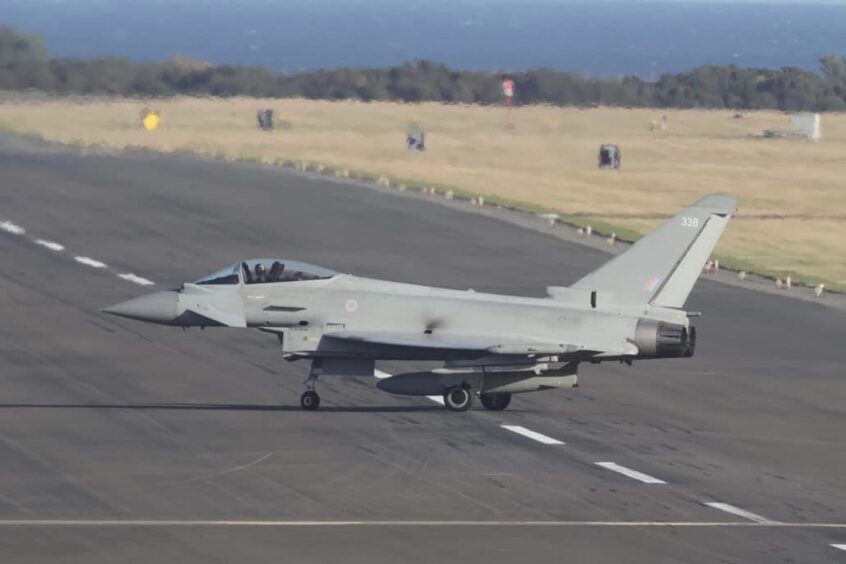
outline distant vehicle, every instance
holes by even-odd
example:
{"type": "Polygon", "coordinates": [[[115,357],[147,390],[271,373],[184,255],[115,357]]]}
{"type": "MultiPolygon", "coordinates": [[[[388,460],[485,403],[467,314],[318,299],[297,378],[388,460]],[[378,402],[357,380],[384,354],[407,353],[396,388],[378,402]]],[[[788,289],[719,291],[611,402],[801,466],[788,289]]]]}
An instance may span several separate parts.
{"type": "Polygon", "coordinates": [[[105,313],[169,326],[254,328],[277,335],[287,360],[311,359],[311,371],[300,403],[304,410],[318,409],[320,399],[314,387],[320,375],[374,376],[376,360],[444,361],[443,367],[382,378],[377,386],[395,394],[443,396],[444,406],[453,411],[469,410],[477,394],[485,408],[498,411],[508,406],[512,394],[575,386],[579,362],[631,361],[643,359],[689,357],[694,353],[696,333],[683,306],[719,238],[736,209],[736,198],[716,193],[706,196],[570,287],[548,287],[548,298],[518,297],[406,284],[358,277],[294,261],[266,258],[239,262],[175,290],[156,292],[106,308],[105,313]]]}

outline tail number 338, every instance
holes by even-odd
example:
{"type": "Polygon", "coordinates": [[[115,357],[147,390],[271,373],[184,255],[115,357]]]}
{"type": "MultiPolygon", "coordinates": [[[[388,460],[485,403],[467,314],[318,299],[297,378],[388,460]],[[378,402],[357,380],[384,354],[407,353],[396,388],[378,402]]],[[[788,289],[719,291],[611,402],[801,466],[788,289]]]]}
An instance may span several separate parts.
{"type": "Polygon", "coordinates": [[[691,228],[698,228],[699,224],[699,218],[697,217],[683,216],[681,219],[681,223],[682,227],[691,228]]]}

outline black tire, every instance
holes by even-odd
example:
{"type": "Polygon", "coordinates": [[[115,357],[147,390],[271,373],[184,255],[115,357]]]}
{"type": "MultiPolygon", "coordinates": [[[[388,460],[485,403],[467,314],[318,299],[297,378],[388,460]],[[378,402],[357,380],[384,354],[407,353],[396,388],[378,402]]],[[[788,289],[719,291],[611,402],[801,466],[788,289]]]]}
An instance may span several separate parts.
{"type": "Polygon", "coordinates": [[[500,411],[505,409],[510,403],[512,395],[511,393],[489,393],[480,395],[480,400],[482,404],[486,409],[494,411],[500,411]]]}
{"type": "Polygon", "coordinates": [[[312,411],[318,409],[320,402],[320,397],[316,392],[312,391],[307,391],[302,394],[300,401],[301,406],[303,410],[312,411]]]}
{"type": "Polygon", "coordinates": [[[463,386],[454,386],[446,390],[443,397],[445,407],[449,410],[459,412],[469,410],[473,403],[474,394],[470,389],[463,386]]]}

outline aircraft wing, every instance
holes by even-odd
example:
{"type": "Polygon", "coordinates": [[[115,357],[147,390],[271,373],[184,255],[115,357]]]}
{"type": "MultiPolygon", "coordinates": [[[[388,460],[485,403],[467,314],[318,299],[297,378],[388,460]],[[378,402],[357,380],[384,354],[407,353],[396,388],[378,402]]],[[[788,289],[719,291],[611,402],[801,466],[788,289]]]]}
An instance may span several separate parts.
{"type": "Polygon", "coordinates": [[[387,346],[474,351],[483,351],[493,354],[526,355],[537,354],[549,355],[581,352],[596,354],[608,353],[621,354],[637,354],[637,347],[630,344],[626,347],[593,344],[593,345],[560,342],[531,338],[522,339],[511,336],[483,335],[466,335],[451,333],[406,333],[367,331],[347,331],[343,330],[324,334],[327,338],[387,346]]]}

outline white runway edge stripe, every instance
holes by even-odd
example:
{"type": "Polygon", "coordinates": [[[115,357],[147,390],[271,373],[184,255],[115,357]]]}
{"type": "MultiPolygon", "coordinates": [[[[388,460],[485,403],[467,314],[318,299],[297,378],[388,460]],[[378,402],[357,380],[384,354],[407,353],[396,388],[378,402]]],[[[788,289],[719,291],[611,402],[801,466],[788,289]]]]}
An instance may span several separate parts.
{"type": "Polygon", "coordinates": [[[846,544],[831,544],[830,546],[837,549],[841,550],[846,551],[846,544]]]}
{"type": "Polygon", "coordinates": [[[76,256],[75,259],[77,262],[95,268],[104,268],[108,265],[100,261],[84,256],[76,256]]]}
{"type": "Polygon", "coordinates": [[[154,285],[154,282],[145,278],[136,275],[131,273],[118,274],[120,278],[133,283],[138,284],[143,286],[154,285]]]}
{"type": "Polygon", "coordinates": [[[22,235],[26,232],[24,228],[9,221],[5,221],[0,222],[0,230],[13,234],[18,235],[22,235]]]}
{"type": "Polygon", "coordinates": [[[720,502],[707,502],[703,505],[716,509],[738,516],[742,517],[759,524],[773,524],[778,522],[754,513],[750,512],[729,504],[720,502]]]}
{"type": "Polygon", "coordinates": [[[58,243],[52,241],[41,239],[36,239],[34,242],[38,245],[42,246],[50,250],[59,252],[64,250],[64,246],[58,243]]]}
{"type": "Polygon", "coordinates": [[[510,425],[502,424],[501,427],[505,429],[547,445],[563,445],[566,443],[550,437],[518,425],[510,425]]]}
{"type": "Polygon", "coordinates": [[[482,520],[434,520],[430,521],[412,520],[330,520],[324,521],[302,520],[252,520],[248,519],[216,520],[135,519],[121,520],[99,519],[23,519],[19,520],[0,520],[0,527],[389,527],[393,528],[410,527],[631,527],[635,528],[650,527],[727,528],[731,527],[760,528],[846,529],[846,523],[811,523],[801,522],[783,523],[779,522],[759,523],[745,521],[741,522],[675,521],[547,521],[513,520],[486,521],[482,520]]]}
{"type": "Polygon", "coordinates": [[[624,475],[647,484],[666,484],[666,482],[652,476],[620,465],[613,462],[596,462],[595,464],[601,467],[624,475]]]}

